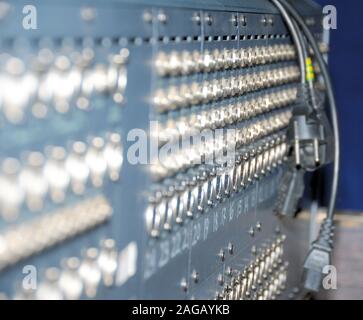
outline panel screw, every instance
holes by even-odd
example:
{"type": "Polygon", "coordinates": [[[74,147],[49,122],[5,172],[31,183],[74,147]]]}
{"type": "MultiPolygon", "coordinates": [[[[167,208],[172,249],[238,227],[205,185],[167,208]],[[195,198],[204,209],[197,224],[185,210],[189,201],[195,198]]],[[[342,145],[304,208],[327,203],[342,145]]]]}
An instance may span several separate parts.
{"type": "Polygon", "coordinates": [[[242,26],[246,26],[247,24],[247,20],[246,16],[242,15],[240,17],[240,21],[242,26]]]}
{"type": "Polygon", "coordinates": [[[157,16],[158,21],[163,24],[166,24],[167,20],[167,17],[164,11],[159,11],[158,15],[157,16]]]}
{"type": "Polygon", "coordinates": [[[256,227],[258,231],[261,231],[262,226],[260,222],[257,222],[256,227]]]}
{"type": "Polygon", "coordinates": [[[223,285],[224,281],[224,278],[222,274],[219,274],[217,278],[218,283],[219,285],[223,285]]]}
{"type": "Polygon", "coordinates": [[[205,17],[205,21],[208,25],[212,25],[212,16],[210,14],[206,14],[205,17]]]}
{"type": "Polygon", "coordinates": [[[226,275],[230,277],[232,276],[233,271],[231,267],[227,267],[225,273],[226,271],[226,275]]]}
{"type": "Polygon", "coordinates": [[[251,237],[253,237],[255,234],[254,229],[255,228],[251,227],[248,232],[251,237]]]}
{"type": "Polygon", "coordinates": [[[229,243],[228,246],[228,251],[230,255],[231,253],[231,256],[234,252],[234,247],[232,243],[229,243]]]}
{"type": "Polygon", "coordinates": [[[238,19],[237,15],[234,15],[233,13],[232,18],[232,22],[234,26],[238,26],[238,19]]]}
{"type": "Polygon", "coordinates": [[[96,17],[96,12],[95,8],[89,7],[82,7],[80,11],[81,19],[84,21],[89,22],[93,21],[96,17]]]}
{"type": "Polygon", "coordinates": [[[180,284],[183,291],[185,292],[189,289],[188,288],[187,282],[185,278],[182,279],[180,284]]]}
{"type": "Polygon", "coordinates": [[[197,283],[199,280],[199,273],[195,270],[194,269],[191,276],[194,282],[197,283]]]}
{"type": "Polygon", "coordinates": [[[218,256],[222,262],[223,261],[225,260],[225,253],[223,249],[222,248],[218,254],[218,256]]]}
{"type": "Polygon", "coordinates": [[[144,11],[143,16],[143,21],[147,23],[152,23],[153,17],[152,18],[152,14],[151,12],[147,10],[148,11],[144,11]]]}
{"type": "Polygon", "coordinates": [[[197,25],[201,25],[201,18],[199,13],[194,13],[192,19],[197,25]]]}
{"type": "Polygon", "coordinates": [[[252,254],[255,255],[257,254],[257,250],[256,246],[252,246],[251,251],[252,254]]]}

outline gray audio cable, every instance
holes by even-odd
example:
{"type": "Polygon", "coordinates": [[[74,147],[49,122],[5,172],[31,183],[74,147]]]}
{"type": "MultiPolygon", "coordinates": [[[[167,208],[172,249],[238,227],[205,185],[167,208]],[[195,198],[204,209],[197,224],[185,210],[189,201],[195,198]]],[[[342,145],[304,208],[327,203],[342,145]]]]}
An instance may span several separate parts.
{"type": "MultiPolygon", "coordinates": [[[[340,147],[339,144],[339,129],[336,104],[330,76],[326,64],[315,39],[304,20],[293,6],[285,0],[271,0],[280,11],[288,25],[291,25],[291,18],[295,21],[292,25],[295,23],[300,27],[302,32],[311,46],[319,65],[326,86],[331,118],[333,129],[334,148],[333,171],[333,178],[329,203],[326,218],[322,223],[318,237],[312,244],[304,263],[304,282],[305,288],[315,291],[319,290],[322,284],[322,280],[324,271],[324,267],[331,264],[332,241],[334,226],[333,227],[334,211],[337,193],[339,174],[340,147]],[[287,20],[286,15],[290,17],[287,20]]],[[[303,35],[297,35],[301,39],[303,35]]]]}

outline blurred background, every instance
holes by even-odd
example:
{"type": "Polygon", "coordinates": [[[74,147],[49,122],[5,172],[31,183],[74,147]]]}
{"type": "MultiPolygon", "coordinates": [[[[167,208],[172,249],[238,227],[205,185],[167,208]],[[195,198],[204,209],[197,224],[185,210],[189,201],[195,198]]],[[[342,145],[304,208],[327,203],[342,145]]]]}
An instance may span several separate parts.
{"type": "Polygon", "coordinates": [[[361,78],[363,70],[363,37],[362,33],[363,13],[363,2],[352,0],[316,0],[320,5],[334,5],[337,9],[337,30],[331,30],[329,64],[330,69],[334,84],[339,111],[341,135],[341,169],[339,196],[337,202],[337,208],[341,210],[346,210],[363,211],[363,172],[362,168],[363,150],[362,117],[363,119],[363,83],[361,78]]]}
{"type": "Polygon", "coordinates": [[[339,112],[341,136],[341,164],[340,185],[337,202],[337,209],[341,214],[337,217],[338,223],[333,264],[337,269],[338,289],[323,294],[318,298],[341,299],[363,299],[363,187],[362,183],[363,179],[362,161],[363,157],[363,137],[362,130],[363,108],[363,83],[362,79],[363,65],[363,39],[361,22],[363,24],[363,2],[351,0],[316,0],[321,5],[334,5],[337,10],[337,30],[331,30],[329,65],[334,84],[339,112]]]}

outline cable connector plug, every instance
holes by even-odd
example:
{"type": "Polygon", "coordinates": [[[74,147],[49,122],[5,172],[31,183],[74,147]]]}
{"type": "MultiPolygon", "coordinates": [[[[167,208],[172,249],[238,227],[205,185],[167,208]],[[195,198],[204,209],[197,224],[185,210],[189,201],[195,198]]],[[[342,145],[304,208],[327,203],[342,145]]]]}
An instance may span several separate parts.
{"type": "Polygon", "coordinates": [[[312,291],[318,292],[321,288],[324,275],[323,271],[324,267],[331,264],[332,240],[334,228],[333,222],[331,219],[323,220],[317,240],[314,241],[304,263],[304,267],[303,280],[305,288],[312,291]]]}
{"type": "Polygon", "coordinates": [[[279,188],[278,195],[274,211],[276,214],[284,216],[294,217],[298,208],[298,204],[303,195],[305,186],[304,179],[304,170],[299,170],[292,166],[286,169],[286,171],[282,177],[279,188]]]}
{"type": "Polygon", "coordinates": [[[310,114],[314,111],[312,99],[310,91],[311,90],[308,84],[301,84],[298,86],[298,90],[296,100],[296,106],[300,109],[304,109],[304,113],[306,114],[310,114]]]}

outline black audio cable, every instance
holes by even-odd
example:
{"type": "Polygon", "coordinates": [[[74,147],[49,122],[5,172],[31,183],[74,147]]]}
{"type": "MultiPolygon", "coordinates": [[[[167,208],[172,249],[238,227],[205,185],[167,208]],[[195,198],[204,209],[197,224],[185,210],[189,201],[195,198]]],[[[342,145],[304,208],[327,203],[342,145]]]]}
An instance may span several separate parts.
{"type": "Polygon", "coordinates": [[[301,73],[300,86],[298,92],[296,108],[294,108],[293,117],[289,127],[293,129],[288,130],[288,134],[290,145],[294,147],[295,153],[295,159],[291,158],[281,181],[275,208],[274,210],[278,215],[294,217],[298,207],[298,203],[303,195],[305,182],[304,177],[307,168],[302,167],[296,160],[300,153],[300,145],[295,138],[301,136],[301,134],[295,135],[294,123],[298,118],[302,110],[307,120],[313,109],[318,111],[318,107],[313,80],[310,76],[311,70],[307,71],[308,65],[306,64],[310,61],[305,40],[296,23],[289,15],[283,6],[277,1],[271,0],[279,10],[289,30],[296,48],[301,73]]]}
{"type": "Polygon", "coordinates": [[[333,129],[334,148],[333,171],[333,177],[330,198],[326,218],[322,223],[318,237],[312,244],[304,263],[304,286],[310,290],[317,291],[321,288],[324,267],[331,264],[331,256],[332,244],[334,211],[337,193],[339,174],[340,147],[339,142],[339,130],[336,103],[330,76],[326,64],[315,39],[304,20],[293,6],[285,0],[271,0],[279,10],[284,18],[289,27],[291,24],[291,20],[301,28],[301,31],[293,31],[298,34],[302,31],[303,35],[300,33],[300,39],[304,36],[312,48],[322,73],[323,78],[326,86],[328,102],[330,109],[330,113],[333,129]],[[287,20],[285,16],[289,16],[287,20]]]}
{"type": "MultiPolygon", "coordinates": [[[[297,52],[299,63],[301,73],[300,80],[303,87],[306,83],[306,63],[308,56],[307,48],[305,44],[305,40],[297,25],[297,23],[290,17],[288,13],[278,0],[271,0],[274,4],[279,10],[285,21],[292,36],[294,45],[295,45],[297,52]]],[[[314,109],[317,109],[317,105],[316,100],[315,93],[312,81],[308,81],[308,86],[310,94],[311,101],[313,105],[314,109]]]]}
{"type": "Polygon", "coordinates": [[[334,135],[334,165],[332,187],[330,199],[328,208],[327,219],[333,220],[339,175],[340,152],[339,135],[339,129],[336,102],[333,89],[331,80],[326,64],[322,55],[319,49],[316,41],[314,37],[303,19],[292,5],[285,0],[278,0],[286,8],[289,13],[295,20],[301,28],[308,41],[312,48],[316,57],[323,76],[326,87],[328,100],[330,111],[334,135]]]}

